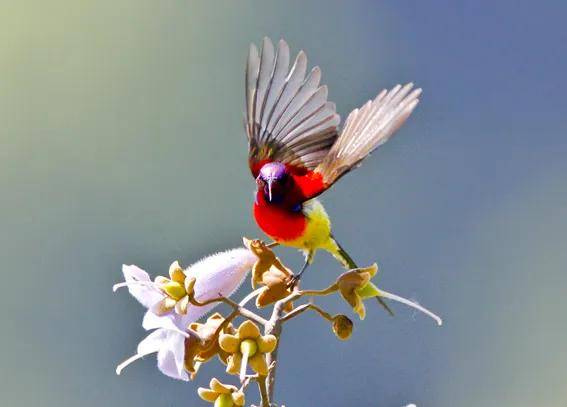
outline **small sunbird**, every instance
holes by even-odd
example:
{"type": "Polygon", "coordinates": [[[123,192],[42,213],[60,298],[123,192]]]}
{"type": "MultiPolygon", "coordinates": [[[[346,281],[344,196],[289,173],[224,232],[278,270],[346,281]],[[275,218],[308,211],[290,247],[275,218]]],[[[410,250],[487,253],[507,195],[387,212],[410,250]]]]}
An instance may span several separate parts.
{"type": "Polygon", "coordinates": [[[276,48],[269,38],[264,38],[260,53],[253,43],[250,48],[245,75],[246,91],[246,131],[249,143],[249,166],[257,184],[257,190],[253,211],[256,222],[263,231],[277,243],[301,249],[305,255],[305,263],[295,278],[297,282],[318,249],[329,251],[347,269],[357,268],[356,264],[331,234],[331,222],[322,204],[316,197],[328,189],[344,175],[357,166],[375,149],[388,140],[410,115],[419,102],[420,89],[413,89],[412,83],[381,91],[375,98],[349,114],[342,130],[338,130],[340,119],[334,103],[327,101],[328,90],[325,85],[320,86],[321,70],[316,66],[306,76],[307,58],[303,51],[299,52],[290,69],[290,49],[284,40],[280,40],[276,48]]]}

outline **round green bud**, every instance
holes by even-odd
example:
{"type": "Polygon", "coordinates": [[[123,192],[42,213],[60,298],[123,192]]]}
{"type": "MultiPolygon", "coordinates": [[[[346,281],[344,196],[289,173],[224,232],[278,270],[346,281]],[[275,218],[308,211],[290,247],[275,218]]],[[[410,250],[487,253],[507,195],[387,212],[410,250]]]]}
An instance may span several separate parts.
{"type": "Polygon", "coordinates": [[[257,351],[258,347],[256,341],[255,341],[251,339],[246,339],[240,343],[240,350],[243,355],[247,354],[249,358],[250,357],[254,356],[254,355],[257,351]]]}

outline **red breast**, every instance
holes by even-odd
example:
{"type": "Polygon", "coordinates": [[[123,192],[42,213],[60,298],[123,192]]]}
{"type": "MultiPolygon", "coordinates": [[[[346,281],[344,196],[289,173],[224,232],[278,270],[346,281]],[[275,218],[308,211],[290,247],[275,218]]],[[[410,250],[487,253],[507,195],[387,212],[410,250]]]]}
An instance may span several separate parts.
{"type": "Polygon", "coordinates": [[[256,195],[256,199],[253,210],[255,219],[259,227],[269,236],[278,241],[286,241],[293,240],[303,235],[307,225],[307,219],[301,210],[297,211],[293,211],[289,209],[284,205],[271,204],[267,202],[262,191],[258,191],[256,195]]]}
{"type": "Polygon", "coordinates": [[[268,235],[277,241],[287,241],[294,240],[302,236],[307,226],[307,219],[301,209],[302,203],[316,196],[327,188],[320,174],[310,170],[286,165],[287,172],[291,178],[285,186],[286,190],[281,192],[283,199],[278,202],[268,202],[261,188],[257,191],[254,209],[254,216],[260,228],[268,235]]]}

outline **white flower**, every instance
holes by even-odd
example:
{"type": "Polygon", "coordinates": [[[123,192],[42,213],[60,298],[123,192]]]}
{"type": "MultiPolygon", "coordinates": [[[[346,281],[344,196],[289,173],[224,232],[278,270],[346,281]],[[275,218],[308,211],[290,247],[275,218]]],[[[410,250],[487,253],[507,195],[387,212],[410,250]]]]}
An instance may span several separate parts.
{"type": "Polygon", "coordinates": [[[117,366],[115,374],[120,375],[122,370],[131,363],[145,356],[153,353],[157,353],[157,364],[160,371],[164,374],[175,379],[189,381],[189,376],[184,367],[185,343],[185,336],[176,331],[160,328],[151,333],[138,344],[137,353],[117,366]]]}
{"type": "Polygon", "coordinates": [[[229,297],[241,284],[256,260],[255,256],[246,248],[237,248],[212,255],[201,260],[184,270],[180,269],[178,263],[174,262],[170,268],[170,278],[157,277],[153,282],[145,271],[134,265],[122,265],[125,282],[114,285],[113,290],[123,287],[128,287],[129,292],[148,310],[144,316],[142,326],[147,330],[155,330],[138,345],[137,354],[118,365],[117,374],[130,363],[146,355],[153,353],[158,353],[158,366],[164,374],[178,379],[187,380],[188,376],[183,367],[184,353],[184,339],[189,336],[186,329],[189,324],[198,320],[215,307],[216,303],[200,307],[185,303],[187,291],[192,291],[196,300],[202,302],[222,296],[229,297]]]}

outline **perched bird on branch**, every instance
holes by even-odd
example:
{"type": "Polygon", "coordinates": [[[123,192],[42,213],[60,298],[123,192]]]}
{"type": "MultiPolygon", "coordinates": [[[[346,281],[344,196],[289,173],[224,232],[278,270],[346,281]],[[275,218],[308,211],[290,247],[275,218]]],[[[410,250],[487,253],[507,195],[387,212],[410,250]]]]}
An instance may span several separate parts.
{"type": "Polygon", "coordinates": [[[260,52],[251,44],[246,69],[246,131],[249,143],[249,166],[258,186],[253,210],[255,219],[261,229],[276,242],[302,250],[306,256],[304,266],[295,278],[298,280],[319,249],[327,250],[348,269],[357,268],[356,264],[331,233],[331,222],[322,204],[316,197],[327,190],[344,175],[357,166],[376,148],[387,141],[406,120],[417,105],[421,89],[414,89],[411,83],[380,92],[377,97],[349,114],[342,130],[338,129],[340,119],[334,103],[327,101],[328,91],[326,85],[320,86],[321,71],[317,66],[307,74],[307,58],[304,52],[300,51],[290,69],[290,52],[287,43],[281,39],[275,48],[270,39],[265,38],[260,52]]]}

